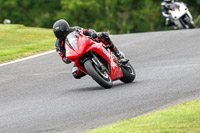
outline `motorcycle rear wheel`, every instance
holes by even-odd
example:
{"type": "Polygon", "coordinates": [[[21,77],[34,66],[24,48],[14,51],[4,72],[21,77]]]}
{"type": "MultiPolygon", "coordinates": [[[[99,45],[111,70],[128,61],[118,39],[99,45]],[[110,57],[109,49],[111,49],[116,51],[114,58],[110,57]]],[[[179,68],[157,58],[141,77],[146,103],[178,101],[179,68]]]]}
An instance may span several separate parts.
{"type": "Polygon", "coordinates": [[[125,83],[128,83],[133,82],[136,76],[136,75],[135,71],[130,63],[126,63],[128,64],[121,66],[122,72],[123,72],[123,76],[120,80],[125,83]]]}
{"type": "Polygon", "coordinates": [[[84,64],[84,66],[88,73],[93,79],[94,80],[100,85],[105,88],[111,88],[113,84],[112,80],[107,72],[107,71],[102,72],[91,60],[87,60],[84,64]]]}

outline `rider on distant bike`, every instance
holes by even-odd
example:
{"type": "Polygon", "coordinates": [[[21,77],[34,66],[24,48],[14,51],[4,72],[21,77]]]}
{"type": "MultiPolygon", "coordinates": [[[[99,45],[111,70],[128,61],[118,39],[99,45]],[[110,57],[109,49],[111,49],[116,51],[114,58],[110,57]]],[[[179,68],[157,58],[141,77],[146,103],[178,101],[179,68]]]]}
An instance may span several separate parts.
{"type": "Polygon", "coordinates": [[[169,12],[170,6],[170,5],[174,3],[174,0],[165,0],[161,3],[162,13],[163,16],[166,20],[166,26],[172,26],[174,23],[171,21],[169,12]]]}
{"type": "MultiPolygon", "coordinates": [[[[53,31],[57,39],[55,45],[56,51],[59,51],[59,54],[62,58],[63,62],[64,62],[67,64],[71,63],[71,61],[67,59],[65,53],[66,53],[65,46],[65,40],[67,35],[72,32],[78,30],[82,30],[84,35],[89,36],[93,39],[93,40],[102,42],[107,46],[110,48],[110,49],[115,55],[118,59],[118,62],[122,62],[125,63],[129,60],[124,58],[116,47],[110,39],[108,33],[104,32],[101,32],[97,34],[95,30],[91,29],[84,29],[80,27],[76,26],[74,27],[70,27],[68,23],[68,22],[63,19],[60,20],[56,21],[53,26],[53,31]]],[[[72,76],[73,74],[74,78],[79,79],[84,76],[86,74],[81,71],[74,65],[73,69],[72,70],[72,76]]]]}

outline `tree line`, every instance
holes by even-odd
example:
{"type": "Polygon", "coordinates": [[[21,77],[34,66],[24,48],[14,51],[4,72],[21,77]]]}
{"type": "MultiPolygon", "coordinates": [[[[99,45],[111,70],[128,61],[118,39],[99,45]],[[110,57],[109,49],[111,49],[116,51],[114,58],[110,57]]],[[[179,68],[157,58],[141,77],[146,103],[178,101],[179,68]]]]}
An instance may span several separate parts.
{"type": "MultiPolygon", "coordinates": [[[[114,34],[129,33],[138,32],[157,31],[171,29],[165,26],[165,20],[161,13],[161,0],[41,0],[37,1],[29,0],[0,0],[0,22],[3,22],[4,19],[10,19],[12,23],[19,24],[23,24],[27,26],[41,27],[48,28],[52,28],[53,23],[57,20],[62,18],[67,20],[71,26],[78,26],[86,28],[91,28],[97,31],[107,31],[114,34]]],[[[185,2],[188,6],[196,23],[196,27],[200,27],[200,7],[200,0],[182,0],[182,2],[185,2]]]]}

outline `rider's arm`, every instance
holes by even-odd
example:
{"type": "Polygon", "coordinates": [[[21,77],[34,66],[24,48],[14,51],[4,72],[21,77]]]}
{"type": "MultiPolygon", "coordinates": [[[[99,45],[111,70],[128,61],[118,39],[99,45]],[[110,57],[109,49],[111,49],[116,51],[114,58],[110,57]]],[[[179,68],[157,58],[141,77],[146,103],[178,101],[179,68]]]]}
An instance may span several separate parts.
{"type": "Polygon", "coordinates": [[[61,40],[57,39],[55,45],[56,51],[59,52],[60,57],[62,58],[63,62],[67,64],[71,63],[72,62],[65,57],[65,52],[64,41],[59,41],[61,40]]]}
{"type": "Polygon", "coordinates": [[[55,48],[57,52],[62,50],[63,49],[62,40],[61,42],[58,38],[55,43],[55,48]]]}
{"type": "Polygon", "coordinates": [[[167,18],[171,16],[168,14],[168,10],[165,6],[165,3],[163,1],[161,4],[162,13],[163,17],[167,18]]]}
{"type": "Polygon", "coordinates": [[[73,26],[75,27],[70,27],[69,33],[70,33],[77,30],[81,30],[82,28],[78,26],[73,26]]]}
{"type": "Polygon", "coordinates": [[[168,14],[166,14],[163,10],[162,14],[165,18],[169,18],[171,16],[168,14]]]}

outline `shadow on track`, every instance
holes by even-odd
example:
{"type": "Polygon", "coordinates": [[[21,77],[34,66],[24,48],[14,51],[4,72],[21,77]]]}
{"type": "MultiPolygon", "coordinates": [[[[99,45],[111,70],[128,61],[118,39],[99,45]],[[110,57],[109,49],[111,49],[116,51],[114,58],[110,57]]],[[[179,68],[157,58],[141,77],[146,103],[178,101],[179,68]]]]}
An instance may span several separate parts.
{"type": "Polygon", "coordinates": [[[89,87],[85,87],[76,89],[77,88],[69,90],[66,92],[63,93],[76,92],[81,92],[96,91],[103,91],[115,89],[119,89],[123,87],[128,87],[132,86],[132,85],[137,83],[138,82],[127,83],[125,84],[121,82],[122,83],[119,82],[114,84],[113,84],[112,88],[108,89],[106,89],[100,86],[89,87]]]}

